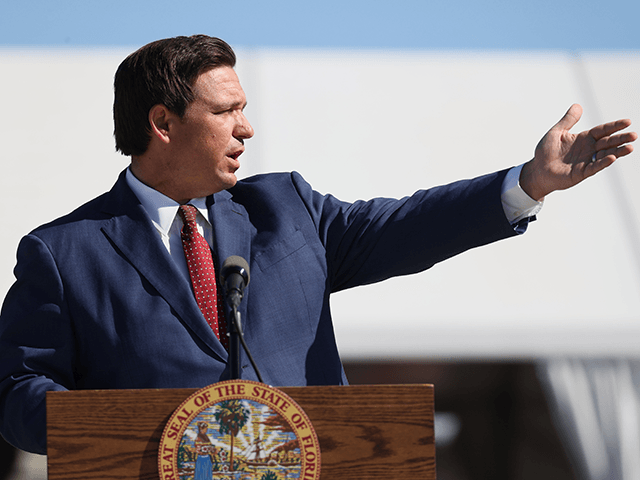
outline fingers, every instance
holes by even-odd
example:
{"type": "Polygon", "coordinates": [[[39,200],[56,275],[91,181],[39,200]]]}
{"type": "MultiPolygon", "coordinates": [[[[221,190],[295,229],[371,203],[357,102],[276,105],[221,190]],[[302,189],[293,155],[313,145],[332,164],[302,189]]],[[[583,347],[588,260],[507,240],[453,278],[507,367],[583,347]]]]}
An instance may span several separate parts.
{"type": "Polygon", "coordinates": [[[614,155],[608,155],[604,156],[602,153],[598,155],[598,160],[593,163],[588,163],[585,167],[584,172],[585,178],[592,176],[608,167],[616,161],[617,157],[614,155]]]}
{"type": "Polygon", "coordinates": [[[618,147],[624,144],[630,143],[635,141],[638,137],[637,132],[629,132],[621,134],[612,136],[606,136],[598,140],[595,144],[595,148],[597,151],[610,149],[618,147]]]}
{"type": "Polygon", "coordinates": [[[615,159],[623,157],[628,155],[633,152],[634,148],[631,144],[624,145],[596,152],[596,162],[604,159],[611,160],[612,163],[615,159]]]}
{"type": "Polygon", "coordinates": [[[637,132],[627,132],[615,135],[612,134],[628,127],[632,122],[628,119],[623,119],[597,126],[589,130],[588,134],[596,140],[594,147],[595,152],[592,160],[592,164],[598,171],[613,163],[616,159],[631,154],[634,149],[631,143],[637,140],[638,136],[637,132]]]}
{"type": "Polygon", "coordinates": [[[582,115],[582,107],[578,104],[573,104],[568,110],[559,122],[554,126],[568,131],[579,121],[582,115]]]}
{"type": "Polygon", "coordinates": [[[589,130],[589,134],[597,141],[605,137],[609,136],[618,131],[625,129],[631,125],[631,120],[627,119],[622,119],[615,121],[611,122],[594,127],[589,130]]]}
{"type": "MultiPolygon", "coordinates": [[[[609,122],[592,128],[586,132],[596,141],[595,150],[603,150],[617,147],[625,143],[634,142],[638,137],[635,132],[631,132],[620,135],[613,136],[611,135],[628,127],[632,124],[630,119],[621,119],[615,121],[609,122]]],[[[582,107],[578,104],[573,104],[556,125],[555,127],[568,131],[580,120],[583,112],[582,107]]]]}

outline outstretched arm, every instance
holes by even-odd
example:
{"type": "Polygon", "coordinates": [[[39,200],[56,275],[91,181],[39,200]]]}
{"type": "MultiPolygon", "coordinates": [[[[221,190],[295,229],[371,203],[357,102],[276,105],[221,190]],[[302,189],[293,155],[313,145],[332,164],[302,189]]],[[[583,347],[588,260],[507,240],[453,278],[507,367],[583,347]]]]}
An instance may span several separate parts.
{"type": "Polygon", "coordinates": [[[520,186],[533,199],[539,201],[552,191],[570,188],[611,165],[616,159],[629,154],[634,150],[631,144],[639,137],[635,132],[616,133],[628,127],[632,122],[627,119],[614,121],[594,127],[578,134],[568,132],[579,120],[582,114],[582,107],[574,103],[559,122],[549,130],[536,147],[534,158],[524,165],[520,177],[520,186]]]}

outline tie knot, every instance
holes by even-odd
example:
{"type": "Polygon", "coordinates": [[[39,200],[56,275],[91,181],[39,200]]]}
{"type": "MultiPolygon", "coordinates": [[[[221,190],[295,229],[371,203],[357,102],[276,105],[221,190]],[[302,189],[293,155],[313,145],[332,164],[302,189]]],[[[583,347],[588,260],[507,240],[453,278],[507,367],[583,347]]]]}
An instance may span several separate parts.
{"type": "Polygon", "coordinates": [[[192,205],[188,204],[186,205],[180,205],[179,212],[182,218],[185,223],[195,223],[196,219],[197,209],[192,205]]]}

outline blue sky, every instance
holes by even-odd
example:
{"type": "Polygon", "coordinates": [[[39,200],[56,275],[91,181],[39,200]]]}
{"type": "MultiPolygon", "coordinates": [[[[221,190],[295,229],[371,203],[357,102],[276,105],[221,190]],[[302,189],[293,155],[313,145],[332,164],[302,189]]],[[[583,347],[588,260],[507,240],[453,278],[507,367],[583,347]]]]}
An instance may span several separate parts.
{"type": "Polygon", "coordinates": [[[138,46],[162,37],[203,33],[221,37],[237,47],[351,48],[402,49],[611,50],[640,50],[640,0],[625,0],[609,2],[590,0],[538,0],[534,1],[502,0],[475,1],[469,0],[420,1],[416,0],[377,0],[267,1],[250,0],[234,1],[196,0],[192,1],[80,0],[0,0],[0,46],[138,46]]]}

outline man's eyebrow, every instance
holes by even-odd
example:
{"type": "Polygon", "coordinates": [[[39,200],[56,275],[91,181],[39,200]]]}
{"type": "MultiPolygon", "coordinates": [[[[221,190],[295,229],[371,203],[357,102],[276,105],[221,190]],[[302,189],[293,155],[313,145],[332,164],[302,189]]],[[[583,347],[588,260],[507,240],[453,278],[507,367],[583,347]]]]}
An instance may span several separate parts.
{"type": "Polygon", "coordinates": [[[212,106],[216,107],[217,110],[225,111],[224,110],[239,108],[243,110],[246,108],[248,102],[246,101],[235,101],[223,102],[217,103],[219,102],[212,102],[212,106]]]}

